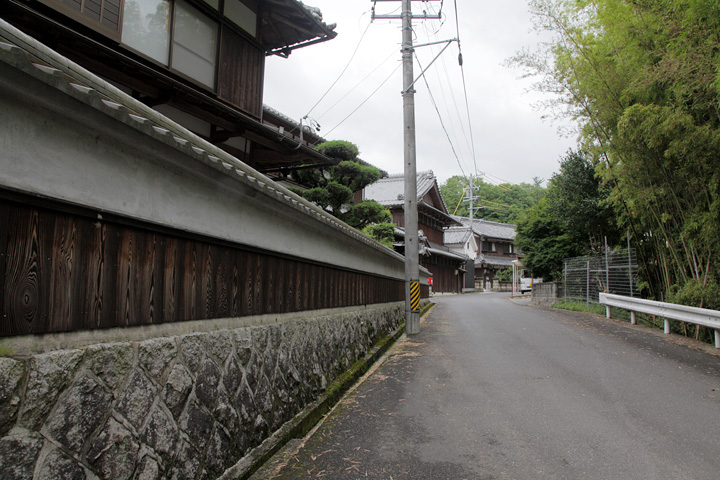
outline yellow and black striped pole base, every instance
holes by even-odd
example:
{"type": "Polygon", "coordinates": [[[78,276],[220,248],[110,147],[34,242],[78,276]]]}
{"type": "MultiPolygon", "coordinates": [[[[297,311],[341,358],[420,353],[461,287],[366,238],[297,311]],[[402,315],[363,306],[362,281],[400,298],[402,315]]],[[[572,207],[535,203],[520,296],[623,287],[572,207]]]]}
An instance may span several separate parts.
{"type": "Polygon", "coordinates": [[[412,311],[419,311],[420,307],[420,286],[419,282],[415,281],[410,283],[410,307],[412,311]]]}

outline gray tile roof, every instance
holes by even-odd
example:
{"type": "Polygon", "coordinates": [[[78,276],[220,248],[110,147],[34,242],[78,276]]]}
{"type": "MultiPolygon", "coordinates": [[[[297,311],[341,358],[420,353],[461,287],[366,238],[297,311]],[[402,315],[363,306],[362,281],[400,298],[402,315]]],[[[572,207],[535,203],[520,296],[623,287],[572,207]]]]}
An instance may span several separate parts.
{"type": "Polygon", "coordinates": [[[513,267],[513,261],[518,260],[512,257],[508,257],[494,256],[485,255],[483,256],[479,256],[475,261],[475,265],[481,265],[483,264],[498,267],[513,267]]]}
{"type": "MultiPolygon", "coordinates": [[[[473,231],[477,234],[489,238],[514,241],[516,234],[516,225],[512,224],[507,224],[480,219],[473,219],[473,231]]],[[[460,221],[463,225],[467,226],[471,223],[467,217],[453,216],[452,217],[456,220],[460,221]]]]}
{"type": "MultiPolygon", "coordinates": [[[[404,174],[392,174],[372,184],[365,187],[364,197],[369,200],[374,200],[385,206],[404,206],[404,174]]],[[[417,191],[418,199],[422,199],[432,188],[436,181],[436,179],[432,171],[417,172],[417,191]]]]}
{"type": "Polygon", "coordinates": [[[449,245],[464,245],[468,241],[470,234],[470,229],[467,227],[451,227],[444,231],[444,244],[449,245]]]}

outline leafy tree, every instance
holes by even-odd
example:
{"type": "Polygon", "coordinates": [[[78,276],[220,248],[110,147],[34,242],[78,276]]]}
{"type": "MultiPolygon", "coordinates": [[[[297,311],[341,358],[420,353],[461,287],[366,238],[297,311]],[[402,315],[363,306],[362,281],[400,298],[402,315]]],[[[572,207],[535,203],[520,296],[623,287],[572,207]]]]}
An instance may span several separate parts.
{"type": "Polygon", "coordinates": [[[555,215],[564,226],[566,231],[584,240],[588,253],[603,251],[605,237],[611,246],[620,240],[621,236],[616,223],[616,218],[612,206],[608,201],[610,190],[608,186],[603,184],[596,175],[594,163],[582,152],[577,152],[570,150],[562,160],[560,166],[560,172],[553,175],[551,180],[547,198],[550,206],[555,215]]]}
{"type": "Polygon", "coordinates": [[[518,223],[516,242],[521,251],[525,254],[523,265],[532,271],[533,276],[541,276],[547,279],[559,278],[565,258],[596,252],[604,245],[604,237],[609,236],[611,242],[619,237],[612,208],[607,201],[609,192],[596,177],[593,164],[583,153],[570,150],[561,161],[560,170],[550,179],[546,196],[537,204],[528,210],[518,223]]]}
{"type": "Polygon", "coordinates": [[[524,267],[532,272],[532,277],[542,277],[546,280],[553,280],[561,277],[563,259],[579,255],[582,250],[582,243],[568,230],[545,197],[537,204],[529,209],[517,225],[517,235],[515,241],[519,248],[525,255],[522,260],[524,267]]]}
{"type": "Polygon", "coordinates": [[[373,200],[368,200],[356,203],[353,199],[354,193],[379,179],[381,175],[377,168],[359,163],[356,158],[359,153],[358,147],[348,141],[331,141],[319,145],[316,150],[334,158],[343,159],[337,165],[315,169],[296,170],[293,174],[294,180],[308,188],[304,190],[294,188],[295,192],[317,205],[351,226],[360,229],[372,224],[385,223],[391,221],[391,215],[388,209],[373,200]]]}
{"type": "Polygon", "coordinates": [[[363,233],[377,240],[389,248],[393,248],[394,233],[396,228],[395,224],[386,222],[367,225],[363,230],[363,233]]]}

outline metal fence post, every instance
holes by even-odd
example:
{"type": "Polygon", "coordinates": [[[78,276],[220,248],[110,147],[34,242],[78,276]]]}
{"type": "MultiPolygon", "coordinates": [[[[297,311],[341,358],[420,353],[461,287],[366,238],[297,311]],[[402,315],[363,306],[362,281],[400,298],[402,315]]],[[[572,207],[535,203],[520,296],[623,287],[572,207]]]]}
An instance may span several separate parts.
{"type": "Polygon", "coordinates": [[[632,259],[630,245],[630,233],[628,229],[627,233],[628,253],[628,272],[629,278],[630,296],[633,297],[632,271],[632,259]]]}
{"type": "Polygon", "coordinates": [[[587,260],[586,281],[586,303],[589,307],[589,300],[590,294],[589,290],[590,286],[590,260],[587,260]]]}
{"type": "Polygon", "coordinates": [[[606,280],[605,291],[609,293],[610,293],[610,288],[609,267],[608,250],[607,237],[604,237],[605,241],[605,266],[606,280]]]}

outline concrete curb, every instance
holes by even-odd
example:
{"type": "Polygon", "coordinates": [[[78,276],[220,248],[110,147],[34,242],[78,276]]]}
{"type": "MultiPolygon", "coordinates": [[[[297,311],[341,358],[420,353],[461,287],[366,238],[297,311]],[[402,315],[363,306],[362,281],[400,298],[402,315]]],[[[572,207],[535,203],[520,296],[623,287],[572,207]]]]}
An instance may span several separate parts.
{"type": "MultiPolygon", "coordinates": [[[[329,385],[325,393],[309,405],[256,448],[251,451],[239,462],[227,470],[218,480],[247,480],[275,454],[291,440],[304,437],[317,423],[343,396],[389,349],[405,333],[405,324],[403,320],[398,328],[378,341],[365,356],[329,385]]],[[[421,311],[421,316],[435,304],[428,302],[421,311]]]]}

